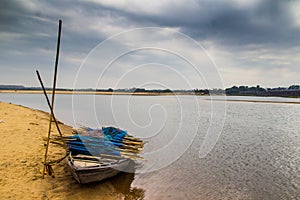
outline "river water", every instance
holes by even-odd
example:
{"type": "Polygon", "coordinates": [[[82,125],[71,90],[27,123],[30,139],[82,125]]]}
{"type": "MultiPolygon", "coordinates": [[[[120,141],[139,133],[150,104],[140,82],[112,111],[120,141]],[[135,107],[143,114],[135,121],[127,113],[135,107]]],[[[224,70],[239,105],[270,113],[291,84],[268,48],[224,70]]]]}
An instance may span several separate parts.
{"type": "MultiPolygon", "coordinates": [[[[300,102],[300,99],[249,97],[227,97],[231,100],[270,101],[274,103],[258,102],[246,102],[220,101],[220,97],[212,97],[215,101],[209,97],[181,96],[137,96],[67,95],[57,95],[55,106],[56,117],[61,121],[72,126],[84,125],[96,128],[102,126],[117,126],[148,142],[145,147],[144,157],[149,161],[140,163],[136,173],[124,175],[129,180],[128,187],[125,192],[129,196],[142,199],[300,199],[300,104],[282,103],[283,102],[300,102]]],[[[44,96],[36,94],[0,94],[0,101],[10,102],[49,112],[44,96]]]]}

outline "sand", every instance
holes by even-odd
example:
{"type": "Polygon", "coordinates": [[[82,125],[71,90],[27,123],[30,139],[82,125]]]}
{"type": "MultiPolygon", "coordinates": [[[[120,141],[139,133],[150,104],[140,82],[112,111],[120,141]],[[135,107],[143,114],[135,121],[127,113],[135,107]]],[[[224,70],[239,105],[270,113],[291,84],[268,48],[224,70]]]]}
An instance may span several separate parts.
{"type": "MultiPolygon", "coordinates": [[[[47,136],[49,116],[47,113],[16,105],[0,102],[0,141],[1,145],[0,154],[0,199],[76,199],[124,199],[125,195],[121,192],[125,188],[119,187],[123,183],[119,182],[125,178],[121,175],[112,180],[103,181],[103,182],[84,185],[78,184],[72,176],[65,160],[53,167],[55,174],[55,178],[46,175],[44,180],[40,171],[43,167],[43,163],[45,148],[45,142],[44,138],[47,136]]],[[[61,158],[66,151],[62,148],[52,144],[50,150],[50,159],[61,158]]],[[[63,124],[59,124],[63,134],[67,135],[71,134],[72,128],[63,124]]],[[[53,135],[58,133],[53,124],[53,135]]],[[[124,187],[130,187],[130,181],[129,185],[124,187]]]]}

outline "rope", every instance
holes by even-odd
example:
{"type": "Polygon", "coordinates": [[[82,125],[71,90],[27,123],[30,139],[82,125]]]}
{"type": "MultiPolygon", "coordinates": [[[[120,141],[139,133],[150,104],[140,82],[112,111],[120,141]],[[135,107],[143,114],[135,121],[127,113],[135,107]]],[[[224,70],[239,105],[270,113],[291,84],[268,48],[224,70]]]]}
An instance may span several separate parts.
{"type": "MultiPolygon", "coordinates": [[[[67,153],[65,156],[59,159],[50,161],[44,164],[45,169],[44,171],[44,175],[48,175],[54,178],[55,178],[55,174],[53,168],[51,167],[59,163],[63,160],[69,155],[67,153]]],[[[41,170],[42,175],[43,174],[43,170],[41,170]]]]}

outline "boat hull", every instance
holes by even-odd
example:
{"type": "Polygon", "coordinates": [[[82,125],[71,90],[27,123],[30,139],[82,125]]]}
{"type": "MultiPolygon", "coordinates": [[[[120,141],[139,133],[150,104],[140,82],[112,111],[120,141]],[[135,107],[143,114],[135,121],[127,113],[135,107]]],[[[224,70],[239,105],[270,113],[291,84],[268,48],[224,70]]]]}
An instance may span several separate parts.
{"type": "Polygon", "coordinates": [[[70,166],[72,175],[79,183],[83,184],[93,182],[101,181],[108,178],[112,177],[116,175],[122,171],[125,171],[129,166],[132,161],[128,159],[122,159],[117,161],[117,162],[102,164],[94,164],[86,166],[82,166],[83,163],[84,165],[84,161],[81,161],[81,166],[76,163],[72,158],[68,156],[66,159],[67,160],[67,164],[70,166]]]}

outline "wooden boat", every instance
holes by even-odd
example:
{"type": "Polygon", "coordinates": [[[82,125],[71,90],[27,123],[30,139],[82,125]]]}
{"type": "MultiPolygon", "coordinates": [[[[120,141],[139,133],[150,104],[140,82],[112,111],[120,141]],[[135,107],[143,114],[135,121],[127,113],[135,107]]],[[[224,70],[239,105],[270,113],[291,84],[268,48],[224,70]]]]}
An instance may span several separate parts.
{"type": "Polygon", "coordinates": [[[99,181],[112,177],[116,175],[120,172],[122,171],[126,171],[131,165],[132,167],[133,162],[132,160],[125,158],[115,158],[97,157],[84,155],[80,155],[72,156],[71,153],[67,156],[66,160],[71,169],[71,172],[73,176],[78,182],[82,184],[99,181]]]}
{"type": "Polygon", "coordinates": [[[66,159],[68,164],[75,179],[80,183],[86,183],[104,180],[105,179],[116,175],[121,171],[130,171],[129,166],[137,159],[143,159],[139,154],[142,150],[144,143],[142,140],[133,137],[127,134],[127,132],[114,127],[104,127],[101,129],[94,129],[85,127],[74,131],[75,134],[66,138],[66,144],[68,147],[68,155],[66,159]]]}

